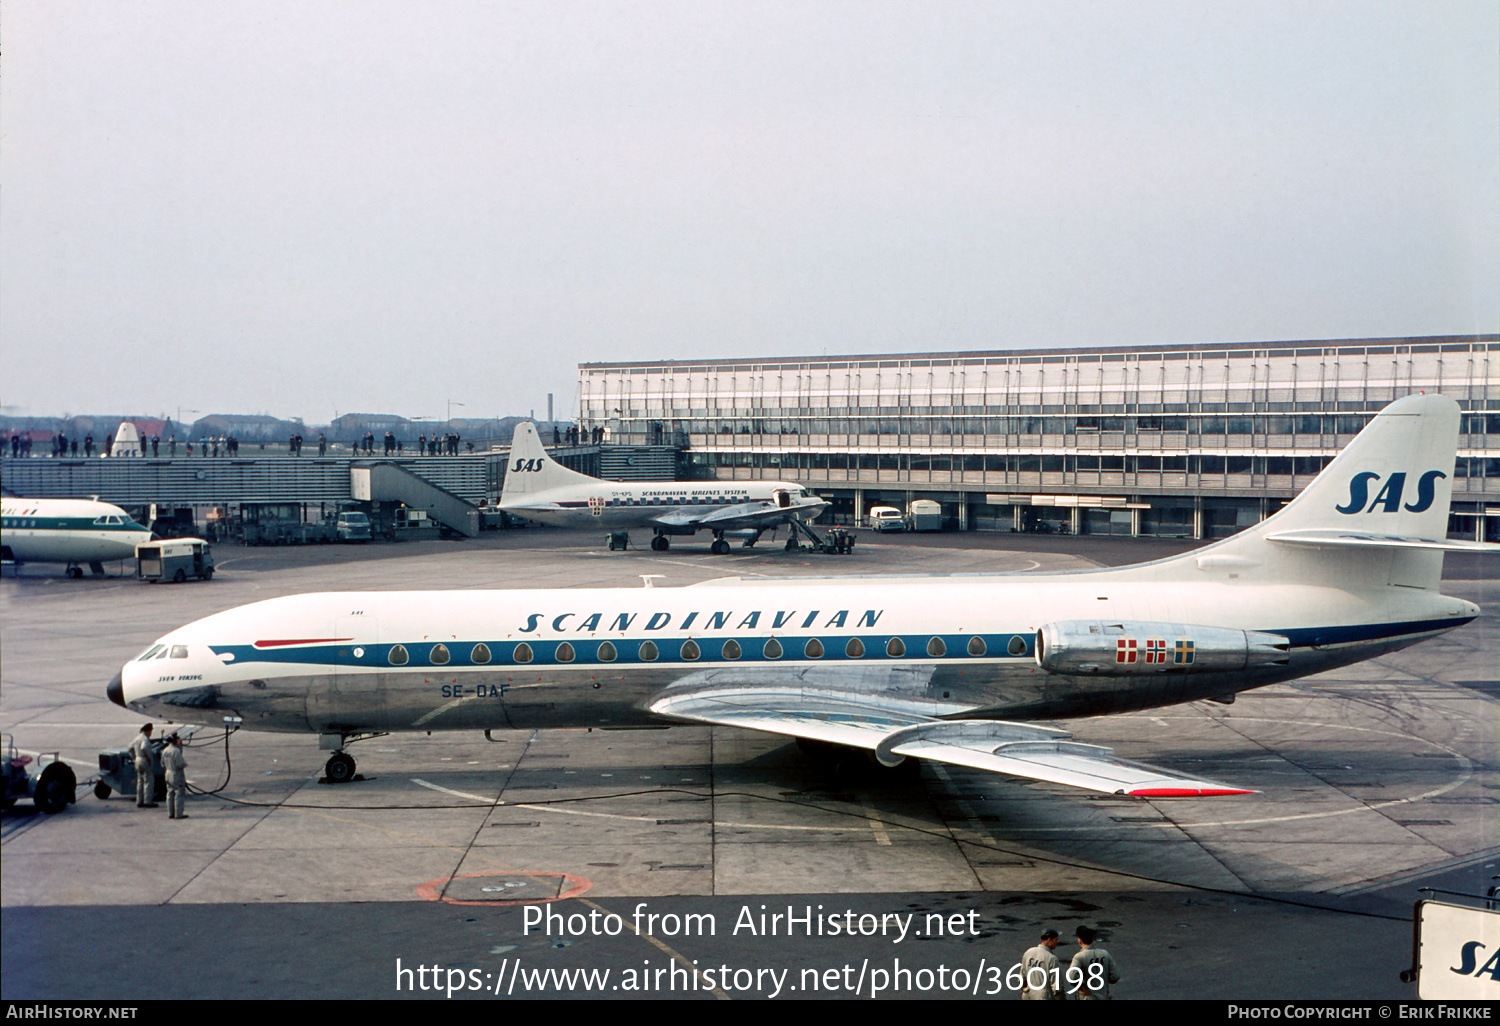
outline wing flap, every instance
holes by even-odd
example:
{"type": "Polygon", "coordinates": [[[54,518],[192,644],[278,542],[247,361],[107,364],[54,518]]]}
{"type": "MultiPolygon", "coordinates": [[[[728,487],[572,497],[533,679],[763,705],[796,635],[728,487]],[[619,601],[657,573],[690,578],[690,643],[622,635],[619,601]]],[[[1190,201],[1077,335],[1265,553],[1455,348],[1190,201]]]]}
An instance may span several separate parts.
{"type": "Polygon", "coordinates": [[[650,705],[653,712],[675,718],[816,740],[873,751],[879,761],[892,766],[908,756],[1102,792],[1143,797],[1196,797],[1248,793],[1252,791],[1115,757],[1109,748],[1070,741],[1068,731],[1031,724],[992,720],[945,720],[867,696],[814,695],[800,688],[724,687],[672,688],[650,705]]]}

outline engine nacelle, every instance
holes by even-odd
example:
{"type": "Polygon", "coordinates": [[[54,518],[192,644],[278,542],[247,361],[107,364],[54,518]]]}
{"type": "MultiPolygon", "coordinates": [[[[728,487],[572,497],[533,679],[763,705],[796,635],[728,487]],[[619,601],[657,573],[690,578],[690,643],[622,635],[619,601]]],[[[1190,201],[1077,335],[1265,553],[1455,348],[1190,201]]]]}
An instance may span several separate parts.
{"type": "Polygon", "coordinates": [[[1039,666],[1050,673],[1080,675],[1126,675],[1219,672],[1287,665],[1289,641],[1281,636],[1262,632],[1161,622],[1116,622],[1079,620],[1048,623],[1037,631],[1034,655],[1039,666]]]}

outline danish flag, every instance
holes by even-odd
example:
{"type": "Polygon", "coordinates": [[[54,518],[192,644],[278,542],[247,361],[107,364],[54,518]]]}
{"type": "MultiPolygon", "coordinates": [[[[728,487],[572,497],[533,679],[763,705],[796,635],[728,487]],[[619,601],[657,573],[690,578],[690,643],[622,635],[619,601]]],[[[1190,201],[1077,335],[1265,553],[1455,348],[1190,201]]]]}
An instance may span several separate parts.
{"type": "Polygon", "coordinates": [[[1122,638],[1117,640],[1116,662],[1122,664],[1134,664],[1137,660],[1137,643],[1135,639],[1127,638],[1122,638]]]}

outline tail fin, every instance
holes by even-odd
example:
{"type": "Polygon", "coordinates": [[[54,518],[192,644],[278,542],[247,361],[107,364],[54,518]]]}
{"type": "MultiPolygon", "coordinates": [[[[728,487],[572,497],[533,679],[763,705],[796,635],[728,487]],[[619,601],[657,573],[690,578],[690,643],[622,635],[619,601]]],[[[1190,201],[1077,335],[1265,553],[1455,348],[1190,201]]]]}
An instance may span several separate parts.
{"type": "Polygon", "coordinates": [[[571,470],[558,463],[547,454],[533,423],[526,421],[517,425],[514,432],[503,484],[500,503],[502,507],[546,491],[570,485],[597,484],[599,480],[571,470]]]}
{"type": "Polygon", "coordinates": [[[1388,584],[1435,589],[1441,574],[1443,548],[1466,547],[1446,540],[1460,414],[1456,401],[1436,394],[1416,394],[1390,404],[1285,508],[1256,526],[1199,553],[1198,565],[1205,570],[1216,563],[1228,567],[1239,561],[1295,567],[1298,577],[1337,581],[1381,575],[1388,584]]]}

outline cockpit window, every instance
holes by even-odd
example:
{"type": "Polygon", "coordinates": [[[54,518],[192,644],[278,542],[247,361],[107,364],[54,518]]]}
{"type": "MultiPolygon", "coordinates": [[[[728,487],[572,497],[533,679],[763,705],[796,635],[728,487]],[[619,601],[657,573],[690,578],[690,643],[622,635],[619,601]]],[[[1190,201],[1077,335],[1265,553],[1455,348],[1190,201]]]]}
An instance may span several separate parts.
{"type": "Polygon", "coordinates": [[[145,661],[150,659],[165,647],[161,645],[155,645],[149,649],[139,657],[138,661],[145,661]]]}
{"type": "Polygon", "coordinates": [[[187,646],[181,645],[172,645],[170,656],[174,659],[188,658],[188,651],[187,646]]]}

